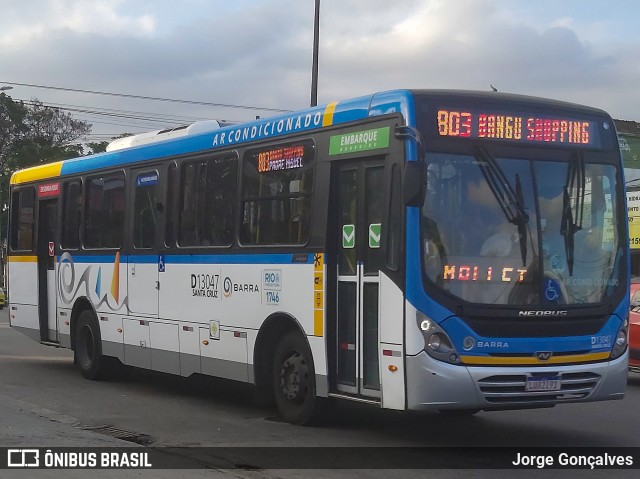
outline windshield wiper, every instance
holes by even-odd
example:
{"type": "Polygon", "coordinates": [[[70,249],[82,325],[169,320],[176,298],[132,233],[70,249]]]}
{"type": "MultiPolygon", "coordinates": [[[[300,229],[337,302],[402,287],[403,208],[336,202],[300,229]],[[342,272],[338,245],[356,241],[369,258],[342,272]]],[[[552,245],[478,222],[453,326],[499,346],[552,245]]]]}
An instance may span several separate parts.
{"type": "Polygon", "coordinates": [[[514,191],[505,174],[496,161],[484,148],[479,148],[477,156],[482,160],[479,164],[482,173],[494,197],[498,203],[507,221],[517,226],[523,267],[526,266],[527,248],[527,225],[529,220],[529,216],[524,207],[524,197],[519,174],[516,174],[515,181],[515,191],[514,191]]]}
{"type": "Polygon", "coordinates": [[[584,159],[579,152],[576,156],[575,161],[571,161],[567,173],[567,177],[563,191],[563,203],[560,233],[564,238],[566,258],[570,276],[573,275],[574,258],[575,232],[582,230],[585,198],[585,168],[584,159]]]}

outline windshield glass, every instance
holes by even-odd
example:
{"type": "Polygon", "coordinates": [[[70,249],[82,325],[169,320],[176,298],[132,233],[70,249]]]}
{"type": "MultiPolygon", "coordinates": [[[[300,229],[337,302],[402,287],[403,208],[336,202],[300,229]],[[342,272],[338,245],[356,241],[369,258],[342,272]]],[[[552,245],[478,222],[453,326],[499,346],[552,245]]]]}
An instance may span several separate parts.
{"type": "Polygon", "coordinates": [[[488,152],[481,151],[476,155],[427,153],[427,193],[422,211],[423,267],[427,281],[467,302],[484,304],[552,306],[602,302],[621,281],[621,245],[616,218],[616,168],[610,165],[590,163],[581,156],[565,162],[492,157],[488,152]]]}

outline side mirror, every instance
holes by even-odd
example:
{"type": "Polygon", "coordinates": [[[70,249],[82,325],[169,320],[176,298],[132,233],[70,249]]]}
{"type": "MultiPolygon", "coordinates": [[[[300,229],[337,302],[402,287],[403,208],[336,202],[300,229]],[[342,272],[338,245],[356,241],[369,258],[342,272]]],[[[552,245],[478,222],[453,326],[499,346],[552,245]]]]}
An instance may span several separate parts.
{"type": "Polygon", "coordinates": [[[425,194],[425,185],[426,181],[425,172],[425,165],[423,161],[409,161],[405,163],[403,179],[403,199],[405,206],[421,206],[424,204],[425,194]]]}

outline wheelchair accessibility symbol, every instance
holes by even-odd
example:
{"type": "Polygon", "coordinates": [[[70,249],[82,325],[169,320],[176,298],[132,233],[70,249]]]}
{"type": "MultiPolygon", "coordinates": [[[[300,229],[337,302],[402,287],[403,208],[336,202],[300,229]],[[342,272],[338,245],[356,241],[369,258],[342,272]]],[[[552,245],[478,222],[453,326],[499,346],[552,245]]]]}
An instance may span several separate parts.
{"type": "Polygon", "coordinates": [[[559,283],[555,280],[551,279],[545,279],[545,285],[544,292],[546,300],[551,301],[558,301],[560,298],[560,291],[561,291],[559,283]]]}

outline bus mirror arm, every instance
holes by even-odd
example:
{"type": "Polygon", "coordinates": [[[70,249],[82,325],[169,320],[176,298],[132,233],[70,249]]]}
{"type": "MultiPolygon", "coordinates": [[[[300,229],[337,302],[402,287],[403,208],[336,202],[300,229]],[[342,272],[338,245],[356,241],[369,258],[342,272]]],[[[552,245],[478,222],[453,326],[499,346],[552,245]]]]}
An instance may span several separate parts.
{"type": "Polygon", "coordinates": [[[425,158],[424,144],[422,140],[422,136],[418,130],[409,126],[397,126],[395,130],[395,137],[399,139],[410,140],[414,141],[418,148],[418,157],[416,161],[407,161],[404,166],[403,181],[403,199],[405,206],[422,206],[424,202],[426,181],[425,158]]]}

